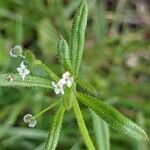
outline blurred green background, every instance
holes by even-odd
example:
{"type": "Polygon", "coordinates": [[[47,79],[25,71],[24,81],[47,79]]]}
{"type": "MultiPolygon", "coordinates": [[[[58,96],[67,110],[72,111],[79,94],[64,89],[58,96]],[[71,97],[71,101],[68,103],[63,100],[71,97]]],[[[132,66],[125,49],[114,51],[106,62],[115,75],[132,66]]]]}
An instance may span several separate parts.
{"type": "MultiPolygon", "coordinates": [[[[100,98],[108,102],[134,121],[146,131],[149,136],[150,130],[150,66],[150,0],[87,0],[89,8],[88,24],[86,34],[86,44],[80,74],[85,79],[91,82],[96,89],[100,98]]],[[[67,40],[72,22],[72,18],[80,0],[0,0],[0,73],[11,72],[16,72],[16,67],[18,67],[18,60],[12,59],[9,54],[9,50],[16,45],[20,45],[26,50],[30,49],[40,59],[44,61],[55,73],[60,74],[61,70],[56,54],[57,42],[62,34],[67,40]]],[[[38,89],[2,88],[0,88],[0,150],[42,150],[47,134],[48,129],[52,122],[56,109],[51,110],[38,118],[38,124],[34,129],[28,128],[21,118],[27,113],[35,114],[57,99],[54,95],[52,91],[46,91],[38,89]]],[[[82,150],[86,149],[80,136],[73,112],[69,111],[65,116],[60,139],[57,150],[82,150]]],[[[148,143],[144,142],[134,141],[125,137],[110,129],[110,150],[148,150],[148,143]]],[[[83,107],[83,114],[92,139],[95,141],[95,128],[93,124],[94,120],[88,110],[83,107]]],[[[43,72],[37,69],[32,71],[41,76],[45,76],[43,72]]]]}

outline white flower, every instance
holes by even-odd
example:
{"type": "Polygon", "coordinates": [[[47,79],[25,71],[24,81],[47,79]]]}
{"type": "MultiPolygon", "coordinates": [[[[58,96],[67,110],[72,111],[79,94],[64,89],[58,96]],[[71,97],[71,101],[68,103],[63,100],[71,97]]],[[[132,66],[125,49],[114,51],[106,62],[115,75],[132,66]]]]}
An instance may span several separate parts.
{"type": "Polygon", "coordinates": [[[25,78],[30,72],[27,68],[26,70],[26,65],[25,67],[23,60],[20,65],[21,66],[17,68],[17,69],[19,73],[22,77],[23,80],[25,80],[25,78]]]}
{"type": "Polygon", "coordinates": [[[68,71],[64,73],[62,77],[62,79],[64,83],[65,84],[69,87],[71,87],[73,83],[74,79],[73,81],[73,77],[71,77],[69,72],[68,71]]]}
{"type": "Polygon", "coordinates": [[[37,123],[37,122],[34,117],[30,114],[26,114],[23,118],[24,122],[28,124],[29,127],[34,127],[37,123]]]}
{"type": "Polygon", "coordinates": [[[60,79],[56,85],[55,82],[52,81],[52,85],[54,88],[55,93],[57,94],[62,93],[60,94],[64,95],[63,82],[64,81],[60,79]]]}
{"type": "Polygon", "coordinates": [[[56,85],[55,82],[52,81],[52,85],[54,88],[55,93],[58,94],[60,93],[64,95],[64,91],[63,87],[64,81],[60,79],[56,85]]]}
{"type": "Polygon", "coordinates": [[[65,72],[62,77],[58,82],[56,85],[56,83],[52,81],[52,85],[54,88],[55,93],[57,94],[62,93],[60,94],[64,95],[64,88],[63,90],[64,85],[67,85],[67,87],[71,87],[73,83],[74,79],[73,81],[73,77],[71,77],[69,72],[65,72]]]}
{"type": "Polygon", "coordinates": [[[10,54],[12,57],[16,57],[19,56],[23,57],[22,54],[23,51],[21,46],[17,45],[10,50],[10,54]]]}

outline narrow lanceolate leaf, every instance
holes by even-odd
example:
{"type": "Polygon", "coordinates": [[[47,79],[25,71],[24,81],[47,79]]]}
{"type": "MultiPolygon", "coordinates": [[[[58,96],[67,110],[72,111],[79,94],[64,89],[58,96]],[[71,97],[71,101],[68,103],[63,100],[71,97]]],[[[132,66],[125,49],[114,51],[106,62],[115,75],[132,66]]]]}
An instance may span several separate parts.
{"type": "Polygon", "coordinates": [[[97,148],[97,150],[110,150],[110,145],[109,136],[110,138],[109,133],[109,129],[107,123],[102,120],[96,113],[91,110],[93,123],[93,127],[94,131],[96,144],[97,148]]]}
{"type": "Polygon", "coordinates": [[[74,97],[73,106],[73,107],[77,120],[80,131],[85,142],[86,146],[88,149],[89,150],[95,150],[95,148],[92,142],[87,129],[82,115],[79,105],[76,99],[74,97]]]}
{"type": "Polygon", "coordinates": [[[30,63],[28,64],[32,67],[39,66],[42,70],[46,72],[52,80],[57,81],[59,80],[58,76],[48,67],[43,63],[39,60],[35,58],[34,54],[30,51],[26,51],[25,56],[27,63],[30,63]]]}
{"type": "Polygon", "coordinates": [[[58,110],[54,118],[52,127],[49,132],[45,147],[45,150],[55,150],[58,142],[60,133],[63,120],[63,118],[65,110],[63,106],[61,106],[58,110]]]}
{"type": "Polygon", "coordinates": [[[77,75],[80,65],[82,57],[84,46],[85,33],[87,21],[87,5],[86,0],[82,0],[82,1],[79,6],[76,13],[74,18],[72,27],[71,31],[70,46],[71,56],[71,60],[73,67],[75,75],[77,75]]]}
{"type": "Polygon", "coordinates": [[[0,74],[0,86],[16,87],[33,87],[46,88],[50,89],[52,88],[50,84],[50,81],[46,79],[30,75],[27,76],[24,81],[23,81],[21,76],[17,74],[14,74],[9,73],[5,74],[0,74]]]}
{"type": "Polygon", "coordinates": [[[65,39],[61,36],[61,38],[59,42],[58,41],[58,46],[57,51],[60,63],[69,71],[71,70],[71,63],[70,58],[68,45],[65,39]]]}
{"type": "Polygon", "coordinates": [[[88,92],[93,95],[97,95],[97,92],[95,88],[87,81],[80,78],[77,78],[76,81],[79,86],[84,90],[88,92]]]}
{"type": "Polygon", "coordinates": [[[48,67],[43,63],[39,61],[36,62],[40,62],[36,64],[40,67],[42,68],[40,69],[43,69],[49,76],[52,80],[57,81],[59,80],[58,76],[48,67]]]}
{"type": "Polygon", "coordinates": [[[92,97],[86,95],[81,93],[77,93],[77,97],[83,104],[92,109],[95,113],[109,124],[112,128],[116,130],[120,133],[136,139],[145,140],[149,139],[148,138],[146,134],[143,129],[142,129],[137,125],[117,111],[117,110],[105,103],[92,97]]]}

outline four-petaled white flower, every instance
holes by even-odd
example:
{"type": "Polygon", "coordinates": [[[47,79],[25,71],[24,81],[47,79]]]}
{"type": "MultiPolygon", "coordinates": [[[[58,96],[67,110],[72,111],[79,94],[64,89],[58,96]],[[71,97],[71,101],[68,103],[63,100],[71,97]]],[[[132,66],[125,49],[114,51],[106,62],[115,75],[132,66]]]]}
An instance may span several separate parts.
{"type": "Polygon", "coordinates": [[[17,68],[17,69],[19,73],[22,77],[23,80],[25,80],[25,78],[30,72],[26,67],[24,64],[24,61],[22,61],[20,65],[21,66],[17,68]]]}
{"type": "Polygon", "coordinates": [[[73,83],[73,77],[71,77],[69,72],[68,71],[64,73],[62,77],[62,79],[64,83],[65,84],[69,87],[71,87],[73,83]]]}
{"type": "Polygon", "coordinates": [[[28,124],[29,127],[34,127],[37,123],[37,122],[34,117],[30,114],[26,114],[23,118],[24,122],[28,124]]]}
{"type": "Polygon", "coordinates": [[[55,93],[57,94],[62,93],[60,94],[64,95],[63,82],[63,80],[59,80],[57,84],[56,83],[52,81],[52,85],[54,88],[55,93]]]}
{"type": "Polygon", "coordinates": [[[64,89],[63,89],[66,84],[67,87],[71,87],[73,83],[74,79],[73,81],[73,77],[71,77],[69,72],[68,71],[66,72],[62,75],[62,78],[58,81],[57,85],[54,81],[52,81],[52,85],[54,88],[55,93],[58,94],[60,93],[64,95],[64,89]]]}

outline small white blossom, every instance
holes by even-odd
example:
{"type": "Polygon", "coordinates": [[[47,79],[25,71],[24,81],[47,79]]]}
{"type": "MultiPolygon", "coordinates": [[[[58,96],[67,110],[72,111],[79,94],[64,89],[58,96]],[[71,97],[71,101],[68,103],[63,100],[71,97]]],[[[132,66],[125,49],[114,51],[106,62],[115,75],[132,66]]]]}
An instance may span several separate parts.
{"type": "Polygon", "coordinates": [[[10,50],[10,55],[13,57],[18,57],[19,56],[24,57],[22,54],[23,51],[21,46],[17,45],[10,50]]]}
{"type": "Polygon", "coordinates": [[[64,73],[62,77],[62,79],[64,83],[65,84],[69,87],[71,87],[73,83],[74,79],[73,81],[73,77],[71,77],[69,72],[68,71],[64,73]]]}
{"type": "Polygon", "coordinates": [[[37,122],[34,117],[30,114],[26,114],[23,118],[24,122],[27,123],[29,127],[36,127],[34,126],[38,123],[37,122]]]}
{"type": "Polygon", "coordinates": [[[57,94],[62,93],[60,94],[64,95],[63,82],[63,80],[59,80],[59,81],[56,85],[56,83],[52,81],[52,85],[54,88],[55,93],[57,94]]]}
{"type": "Polygon", "coordinates": [[[26,70],[26,65],[25,67],[23,60],[20,65],[21,66],[17,68],[17,69],[19,73],[22,77],[23,80],[25,80],[25,78],[30,72],[27,68],[26,70]]]}
{"type": "Polygon", "coordinates": [[[71,77],[69,72],[65,72],[62,77],[58,82],[56,85],[56,83],[52,81],[52,85],[54,88],[55,93],[57,94],[62,93],[60,94],[64,95],[64,90],[63,88],[66,84],[67,87],[71,87],[72,86],[74,79],[73,81],[73,77],[71,77]]]}

